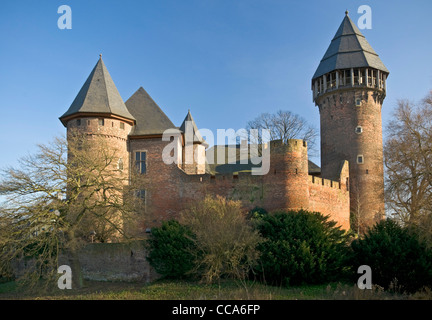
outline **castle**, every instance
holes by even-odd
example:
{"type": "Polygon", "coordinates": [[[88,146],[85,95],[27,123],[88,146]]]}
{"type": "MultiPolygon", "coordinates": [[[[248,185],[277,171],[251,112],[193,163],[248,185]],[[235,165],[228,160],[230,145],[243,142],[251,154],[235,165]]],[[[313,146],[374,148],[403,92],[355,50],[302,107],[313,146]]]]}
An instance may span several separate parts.
{"type": "MultiPolygon", "coordinates": [[[[365,226],[372,224],[384,215],[382,134],[381,123],[381,107],[385,96],[388,71],[346,12],[344,19],[312,78],[313,100],[319,109],[321,122],[321,169],[308,160],[306,140],[273,141],[267,146],[270,150],[269,167],[264,175],[251,175],[251,165],[242,166],[238,163],[207,165],[206,160],[210,151],[189,111],[180,127],[175,126],[145,90],[141,87],[124,103],[101,57],[69,108],[59,119],[68,130],[78,130],[90,136],[96,135],[104,139],[117,150],[118,166],[126,174],[130,175],[133,170],[146,177],[147,185],[136,194],[144,200],[146,209],[153,218],[147,227],[159,224],[163,220],[174,218],[192,201],[202,199],[208,194],[241,200],[245,209],[261,207],[269,211],[280,209],[303,209],[320,212],[334,220],[344,229],[350,229],[350,213],[365,226]],[[168,144],[176,146],[175,161],[167,164],[162,155],[168,144]],[[165,132],[173,132],[168,140],[163,138],[165,132]]],[[[221,150],[234,147],[224,146],[221,150]]]]}

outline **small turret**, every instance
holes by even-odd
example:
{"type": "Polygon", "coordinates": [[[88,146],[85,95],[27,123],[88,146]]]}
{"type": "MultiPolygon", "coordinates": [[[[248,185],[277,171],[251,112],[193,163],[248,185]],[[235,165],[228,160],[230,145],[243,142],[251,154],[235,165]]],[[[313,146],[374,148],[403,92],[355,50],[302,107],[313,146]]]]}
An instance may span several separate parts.
{"type": "Polygon", "coordinates": [[[188,113],[179,129],[183,134],[183,142],[184,140],[182,169],[189,174],[204,174],[206,170],[206,149],[208,145],[205,141],[201,135],[191,114],[189,109],[188,113]]]}

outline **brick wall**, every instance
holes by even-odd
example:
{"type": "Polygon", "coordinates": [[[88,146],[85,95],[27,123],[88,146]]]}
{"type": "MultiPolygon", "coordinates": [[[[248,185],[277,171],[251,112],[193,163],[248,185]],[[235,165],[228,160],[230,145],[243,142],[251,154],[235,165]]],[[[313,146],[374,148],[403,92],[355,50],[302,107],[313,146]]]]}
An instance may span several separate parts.
{"type": "Polygon", "coordinates": [[[381,110],[384,97],[382,93],[370,88],[361,87],[353,89],[335,91],[318,98],[315,102],[319,105],[321,124],[321,150],[322,176],[331,179],[337,178],[339,164],[341,160],[348,160],[350,164],[350,182],[351,205],[353,214],[357,214],[353,208],[355,203],[361,202],[363,220],[363,224],[371,226],[384,212],[383,152],[382,135],[381,110]],[[357,159],[359,155],[363,156],[363,163],[358,163],[357,159]],[[361,127],[361,132],[356,132],[356,127],[361,127]],[[360,99],[360,105],[356,105],[356,99],[360,99]]]}
{"type": "MultiPolygon", "coordinates": [[[[345,185],[345,179],[341,184],[342,188],[336,188],[316,185],[312,183],[308,171],[307,144],[302,140],[290,140],[287,144],[271,143],[270,171],[265,175],[255,176],[249,173],[229,174],[188,174],[175,164],[167,165],[162,160],[162,151],[168,142],[164,142],[159,138],[151,138],[147,139],[130,139],[130,147],[131,153],[140,150],[147,152],[147,170],[145,187],[147,191],[147,213],[148,217],[146,227],[158,226],[161,221],[178,217],[180,212],[192,202],[203,199],[207,194],[224,196],[230,199],[241,200],[245,209],[248,210],[257,206],[262,207],[269,211],[280,209],[303,209],[315,211],[322,211],[338,221],[344,228],[348,228],[349,212],[349,203],[347,207],[348,192],[345,185]]],[[[326,180],[328,184],[339,185],[339,182],[326,180]]]]}

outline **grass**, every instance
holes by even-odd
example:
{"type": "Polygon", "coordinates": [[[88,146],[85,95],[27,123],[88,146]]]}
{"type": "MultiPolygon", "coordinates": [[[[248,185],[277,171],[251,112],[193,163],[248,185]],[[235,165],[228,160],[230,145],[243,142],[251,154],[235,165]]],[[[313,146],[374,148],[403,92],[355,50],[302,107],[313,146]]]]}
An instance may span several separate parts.
{"type": "Polygon", "coordinates": [[[383,291],[379,286],[371,290],[361,290],[352,285],[340,283],[332,283],[324,285],[311,285],[285,288],[268,286],[261,283],[249,282],[244,286],[226,279],[219,284],[210,285],[192,281],[176,281],[160,280],[149,284],[138,283],[106,282],[87,281],[84,287],[79,289],[65,290],[54,288],[46,291],[36,290],[27,290],[19,286],[14,282],[8,282],[0,284],[0,299],[32,299],[55,300],[246,300],[331,300],[394,299],[408,299],[413,297],[417,299],[432,299],[432,292],[419,293],[415,296],[398,295],[383,291]]]}

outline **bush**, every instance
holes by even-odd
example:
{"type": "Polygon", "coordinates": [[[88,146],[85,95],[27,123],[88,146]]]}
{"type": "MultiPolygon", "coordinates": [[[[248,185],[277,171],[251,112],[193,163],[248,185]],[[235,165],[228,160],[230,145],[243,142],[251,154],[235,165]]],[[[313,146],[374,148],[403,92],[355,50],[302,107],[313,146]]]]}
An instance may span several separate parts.
{"type": "Polygon", "coordinates": [[[253,219],[257,219],[261,218],[265,215],[268,214],[267,210],[263,208],[257,206],[247,212],[247,218],[248,220],[253,219]]]}
{"type": "Polygon", "coordinates": [[[363,239],[358,239],[351,244],[352,252],[351,263],[355,271],[361,265],[367,265],[371,267],[372,271],[372,282],[385,288],[397,291],[412,293],[420,289],[424,286],[432,286],[432,255],[430,250],[428,250],[424,242],[420,241],[417,235],[408,229],[402,227],[392,220],[388,219],[379,222],[367,231],[363,239]]]}
{"type": "Polygon", "coordinates": [[[257,225],[258,230],[265,240],[259,247],[261,254],[260,264],[257,270],[266,282],[279,285],[289,285],[316,284],[339,279],[344,270],[348,249],[346,233],[336,226],[336,222],[327,220],[328,218],[319,213],[313,213],[301,210],[299,211],[278,212],[262,216],[257,225]]]}
{"type": "Polygon", "coordinates": [[[253,229],[242,210],[240,201],[227,200],[220,196],[212,197],[208,196],[204,199],[195,203],[182,213],[182,222],[190,228],[196,236],[196,245],[201,255],[197,259],[197,273],[201,275],[202,279],[208,283],[214,282],[218,280],[222,277],[229,277],[244,281],[254,266],[258,258],[258,254],[257,246],[261,239],[257,231],[253,229]]]}
{"type": "Polygon", "coordinates": [[[187,227],[174,220],[162,222],[161,227],[153,228],[150,239],[148,241],[149,256],[147,258],[151,266],[153,266],[158,273],[165,277],[178,279],[181,278],[188,277],[190,272],[194,267],[195,255],[196,249],[194,239],[194,235],[191,230],[187,227]]]}

